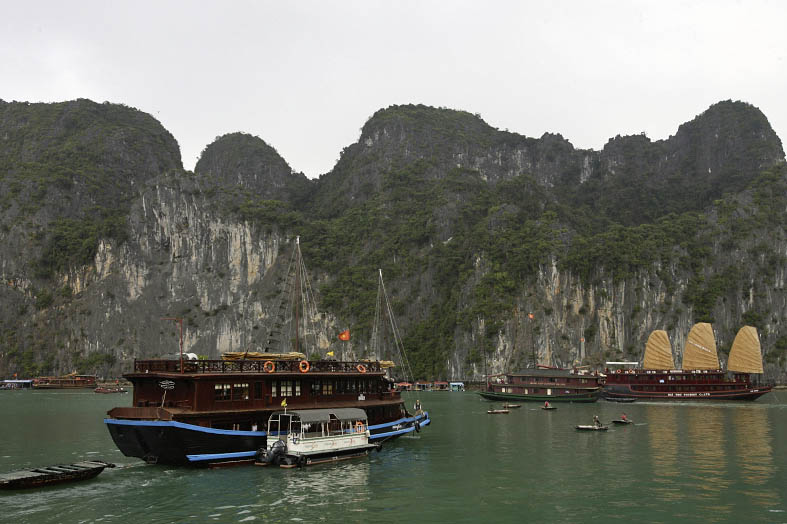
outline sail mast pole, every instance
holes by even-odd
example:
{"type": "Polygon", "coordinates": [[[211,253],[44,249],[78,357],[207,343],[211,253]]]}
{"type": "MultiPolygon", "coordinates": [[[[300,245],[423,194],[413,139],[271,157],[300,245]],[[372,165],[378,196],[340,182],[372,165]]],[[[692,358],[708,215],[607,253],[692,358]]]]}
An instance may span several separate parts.
{"type": "MultiPolygon", "coordinates": [[[[300,281],[301,259],[301,255],[299,245],[299,236],[296,236],[296,257],[295,280],[294,292],[299,293],[300,291],[300,281]]],[[[294,297],[295,303],[295,351],[299,353],[299,307],[300,297],[296,296],[294,297]]]]}

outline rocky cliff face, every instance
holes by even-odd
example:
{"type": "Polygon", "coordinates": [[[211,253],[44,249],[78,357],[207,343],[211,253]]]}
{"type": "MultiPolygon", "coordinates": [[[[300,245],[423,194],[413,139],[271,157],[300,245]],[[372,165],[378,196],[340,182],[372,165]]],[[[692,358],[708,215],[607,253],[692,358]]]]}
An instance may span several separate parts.
{"type": "MultiPolygon", "coordinates": [[[[534,139],[496,130],[469,113],[416,106],[398,106],[379,111],[365,124],[358,142],[345,148],[335,169],[312,183],[296,172],[263,140],[238,133],[221,137],[206,148],[193,173],[183,171],[176,142],[153,118],[130,108],[80,101],[52,105],[0,103],[0,185],[3,189],[0,274],[0,374],[62,373],[75,369],[115,376],[129,369],[133,359],[177,353],[176,323],[163,318],[184,317],[184,350],[216,359],[223,351],[262,350],[294,235],[304,234],[304,248],[327,316],[317,318],[328,331],[351,325],[353,340],[342,348],[360,356],[369,352],[369,325],[374,308],[374,267],[384,267],[416,374],[430,378],[479,378],[483,373],[521,368],[533,360],[559,366],[638,358],[652,329],[667,329],[679,355],[690,326],[699,319],[713,320],[723,360],[738,326],[755,323],[762,334],[769,378],[782,377],[787,350],[785,275],[787,255],[784,152],[762,113],[745,103],[721,102],[686,124],[667,140],[652,142],[643,136],[615,137],[600,151],[577,150],[557,134],[534,139]]],[[[331,347],[331,335],[320,340],[321,350],[331,347]]]]}

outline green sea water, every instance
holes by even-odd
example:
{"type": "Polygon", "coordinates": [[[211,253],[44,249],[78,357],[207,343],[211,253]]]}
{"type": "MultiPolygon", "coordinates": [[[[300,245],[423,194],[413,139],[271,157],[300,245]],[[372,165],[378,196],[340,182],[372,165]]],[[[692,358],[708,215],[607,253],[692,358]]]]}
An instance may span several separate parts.
{"type": "MultiPolygon", "coordinates": [[[[505,415],[487,415],[487,408],[500,406],[471,393],[432,392],[416,394],[434,422],[416,435],[386,443],[382,451],[361,459],[291,470],[247,466],[215,470],[148,465],[117,452],[101,419],[112,406],[130,404],[132,395],[101,395],[86,391],[1,391],[0,396],[0,471],[102,458],[119,465],[91,480],[63,486],[12,492],[0,491],[0,523],[170,522],[611,522],[787,522],[787,391],[774,392],[753,403],[635,403],[555,404],[559,409],[549,412],[529,403],[505,415]],[[635,424],[599,432],[577,432],[575,424],[590,424],[595,413],[605,422],[618,417],[623,410],[635,424]]],[[[416,393],[407,393],[407,404],[415,402],[416,393]]]]}

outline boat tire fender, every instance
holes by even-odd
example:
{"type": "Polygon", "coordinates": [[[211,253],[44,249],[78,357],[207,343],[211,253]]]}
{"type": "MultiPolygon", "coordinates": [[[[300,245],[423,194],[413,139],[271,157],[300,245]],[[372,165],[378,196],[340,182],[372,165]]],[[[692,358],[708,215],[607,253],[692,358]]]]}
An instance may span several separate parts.
{"type": "Polygon", "coordinates": [[[361,373],[365,373],[367,372],[367,368],[363,364],[359,364],[356,366],[357,370],[361,373]]]}
{"type": "Polygon", "coordinates": [[[305,373],[309,372],[310,368],[310,363],[306,360],[301,360],[299,364],[299,370],[301,373],[305,373]]]}
{"type": "Polygon", "coordinates": [[[270,361],[266,361],[263,365],[263,370],[268,373],[271,373],[275,371],[275,364],[274,362],[269,360],[270,361]]]}
{"type": "Polygon", "coordinates": [[[414,426],[415,430],[417,433],[420,432],[420,423],[417,421],[415,421],[414,426]]]}

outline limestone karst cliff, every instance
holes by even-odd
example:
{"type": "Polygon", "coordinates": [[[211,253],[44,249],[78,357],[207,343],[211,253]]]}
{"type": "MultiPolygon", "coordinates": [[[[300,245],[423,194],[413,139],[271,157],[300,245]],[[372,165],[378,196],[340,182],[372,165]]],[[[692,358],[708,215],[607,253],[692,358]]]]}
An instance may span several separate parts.
{"type": "Polygon", "coordinates": [[[184,317],[186,351],[215,358],[223,352],[262,347],[284,265],[298,234],[325,314],[319,319],[327,334],[321,339],[322,351],[336,344],[331,335],[350,325],[354,337],[342,348],[360,357],[368,352],[378,267],[384,270],[415,373],[424,378],[477,378],[486,372],[522,367],[531,363],[597,365],[609,358],[637,359],[651,329],[667,329],[674,348],[680,348],[692,322],[713,321],[723,358],[738,326],[755,324],[761,333],[769,379],[782,379],[787,361],[785,273],[787,257],[787,174],[781,142],[759,109],[741,102],[720,102],[680,127],[672,137],[654,142],[644,136],[614,137],[601,151],[577,150],[561,135],[548,134],[536,139],[494,129],[474,114],[422,106],[395,106],[378,111],[365,123],[358,141],[345,147],[335,168],[313,182],[293,171],[268,143],[242,133],[227,134],[206,147],[193,173],[183,170],[176,141],[152,117],[131,108],[82,100],[57,104],[0,103],[0,281],[0,375],[84,371],[115,376],[129,369],[132,359],[177,353],[176,325],[163,317],[184,317]]]}

